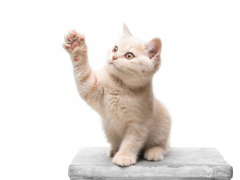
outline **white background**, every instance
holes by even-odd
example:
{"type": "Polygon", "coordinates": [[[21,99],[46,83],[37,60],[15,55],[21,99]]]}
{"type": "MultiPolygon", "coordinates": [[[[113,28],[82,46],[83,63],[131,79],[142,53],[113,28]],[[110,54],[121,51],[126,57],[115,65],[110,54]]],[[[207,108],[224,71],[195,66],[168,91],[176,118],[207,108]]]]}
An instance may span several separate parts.
{"type": "Polygon", "coordinates": [[[173,120],[171,144],[174,147],[216,147],[234,169],[234,180],[240,179],[240,133],[239,129],[240,119],[240,1],[201,1],[155,1],[151,0],[143,1],[59,1],[0,1],[0,149],[0,179],[5,180],[22,179],[26,180],[67,179],[68,166],[74,156],[82,146],[109,146],[102,130],[99,115],[94,111],[79,97],[73,77],[72,66],[69,55],[62,49],[63,37],[71,28],[85,34],[89,50],[90,65],[95,69],[100,69],[105,63],[105,58],[109,47],[121,37],[123,21],[127,24],[133,35],[147,41],[157,36],[162,39],[162,65],[159,72],[154,77],[154,93],[169,109],[173,120]]]}

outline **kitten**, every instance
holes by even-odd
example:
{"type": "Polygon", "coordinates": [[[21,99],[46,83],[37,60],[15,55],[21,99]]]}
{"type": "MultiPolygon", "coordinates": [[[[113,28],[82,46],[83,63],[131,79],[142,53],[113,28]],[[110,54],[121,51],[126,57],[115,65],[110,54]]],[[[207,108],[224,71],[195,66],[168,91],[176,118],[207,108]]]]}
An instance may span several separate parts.
{"type": "Polygon", "coordinates": [[[161,41],[159,38],[155,38],[147,43],[141,41],[132,36],[125,23],[123,35],[119,42],[110,49],[107,56],[107,62],[104,68],[97,72],[94,72],[89,65],[88,61],[87,48],[84,36],[73,30],[68,33],[65,37],[65,44],[62,45],[70,55],[73,66],[76,83],[80,96],[94,109],[100,114],[104,130],[108,141],[112,145],[109,154],[113,159],[113,163],[122,166],[129,166],[135,164],[139,155],[143,153],[143,157],[147,160],[154,161],[158,161],[163,159],[163,154],[168,146],[171,124],[171,118],[165,106],[158,100],[154,98],[152,83],[152,78],[154,74],[159,68],[160,63],[161,41]]]}

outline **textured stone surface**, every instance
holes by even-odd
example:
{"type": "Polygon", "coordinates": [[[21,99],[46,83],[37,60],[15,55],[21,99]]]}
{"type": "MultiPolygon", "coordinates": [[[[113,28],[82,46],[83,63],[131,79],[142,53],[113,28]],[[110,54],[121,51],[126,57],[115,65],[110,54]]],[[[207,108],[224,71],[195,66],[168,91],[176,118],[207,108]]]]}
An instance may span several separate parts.
{"type": "Polygon", "coordinates": [[[142,159],[138,160],[137,164],[129,167],[120,167],[112,163],[112,158],[108,157],[109,148],[101,147],[94,147],[92,148],[82,148],[79,152],[74,158],[69,168],[69,176],[71,180],[90,179],[130,179],[134,180],[139,179],[154,179],[165,180],[169,179],[174,180],[181,180],[185,179],[192,180],[201,180],[205,179],[218,180],[231,180],[233,172],[232,168],[223,158],[215,148],[170,148],[165,157],[163,161],[154,162],[150,162],[142,159]]]}

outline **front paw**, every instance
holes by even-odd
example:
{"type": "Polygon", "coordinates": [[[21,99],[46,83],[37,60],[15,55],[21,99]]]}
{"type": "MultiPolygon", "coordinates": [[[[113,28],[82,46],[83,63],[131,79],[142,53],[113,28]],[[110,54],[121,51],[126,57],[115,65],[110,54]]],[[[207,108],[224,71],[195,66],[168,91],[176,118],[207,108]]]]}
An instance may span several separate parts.
{"type": "Polygon", "coordinates": [[[75,59],[77,62],[80,58],[80,56],[84,56],[85,55],[87,51],[87,47],[85,43],[85,40],[84,35],[80,34],[74,30],[70,30],[68,34],[65,37],[65,43],[63,44],[63,48],[72,55],[75,59]]]}
{"type": "Polygon", "coordinates": [[[113,159],[113,163],[120,166],[128,166],[136,164],[137,159],[136,156],[125,154],[117,153],[113,159]]]}

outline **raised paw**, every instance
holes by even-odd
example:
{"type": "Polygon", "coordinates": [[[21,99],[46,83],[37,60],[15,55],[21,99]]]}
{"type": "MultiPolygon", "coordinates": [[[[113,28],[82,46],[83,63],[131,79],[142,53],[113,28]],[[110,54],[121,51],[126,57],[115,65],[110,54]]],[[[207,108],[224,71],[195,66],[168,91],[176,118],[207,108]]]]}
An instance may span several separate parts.
{"type": "Polygon", "coordinates": [[[147,149],[144,153],[144,159],[151,161],[158,161],[163,160],[164,156],[163,155],[164,150],[160,147],[154,147],[147,149]]]}
{"type": "Polygon", "coordinates": [[[113,161],[113,163],[120,166],[128,166],[136,164],[136,162],[137,158],[134,156],[122,154],[118,154],[118,153],[114,156],[113,161]]]}
{"type": "Polygon", "coordinates": [[[71,54],[74,54],[75,56],[75,60],[79,60],[81,58],[78,56],[85,54],[87,51],[87,47],[85,43],[85,40],[84,35],[80,34],[74,30],[70,30],[68,34],[65,37],[65,43],[63,44],[63,48],[71,54]]]}

